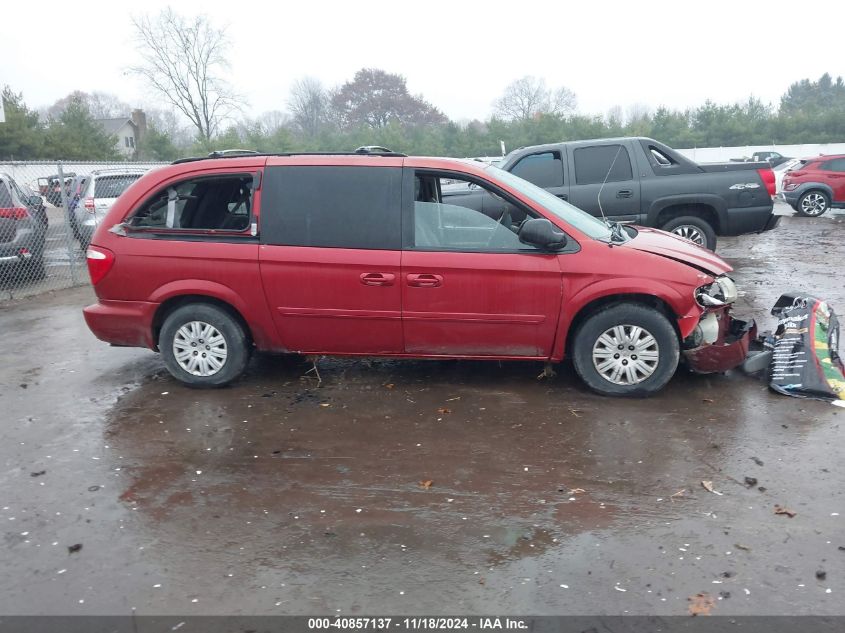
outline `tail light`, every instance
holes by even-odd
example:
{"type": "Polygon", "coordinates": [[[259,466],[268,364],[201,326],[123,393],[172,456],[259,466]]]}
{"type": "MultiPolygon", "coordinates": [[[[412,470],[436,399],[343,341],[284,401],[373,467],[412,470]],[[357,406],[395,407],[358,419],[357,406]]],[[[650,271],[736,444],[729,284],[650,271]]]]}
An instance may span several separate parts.
{"type": "Polygon", "coordinates": [[[22,220],[28,218],[28,213],[26,208],[20,207],[8,207],[4,208],[0,208],[0,218],[3,218],[15,220],[22,220]]]}
{"type": "Polygon", "coordinates": [[[86,257],[90,276],[93,285],[95,285],[105,277],[112,267],[115,261],[115,256],[113,252],[106,248],[94,246],[89,246],[86,252],[86,257]]]}
{"type": "Polygon", "coordinates": [[[776,193],[776,184],[774,172],[771,168],[762,168],[757,170],[770,196],[774,196],[776,193]]]}
{"type": "Polygon", "coordinates": [[[94,198],[90,197],[86,197],[84,201],[84,207],[86,211],[93,214],[95,210],[94,198]]]}

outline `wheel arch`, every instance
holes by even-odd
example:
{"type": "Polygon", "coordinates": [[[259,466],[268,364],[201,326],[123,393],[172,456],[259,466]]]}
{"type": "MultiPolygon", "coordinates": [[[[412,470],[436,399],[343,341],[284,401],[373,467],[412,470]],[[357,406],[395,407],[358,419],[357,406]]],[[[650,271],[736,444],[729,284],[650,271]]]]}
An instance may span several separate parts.
{"type": "Polygon", "coordinates": [[[238,309],[230,303],[217,297],[211,295],[195,294],[178,294],[170,297],[161,303],[154,314],[151,326],[152,330],[152,340],[155,346],[154,350],[158,351],[158,343],[162,327],[167,317],[178,308],[194,303],[211,305],[219,308],[224,311],[237,321],[242,328],[250,345],[254,345],[254,336],[251,327],[238,309]]]}
{"type": "Polygon", "coordinates": [[[710,224],[714,232],[718,235],[724,231],[727,223],[724,211],[720,213],[719,208],[712,200],[701,200],[696,198],[687,200],[665,200],[659,203],[653,209],[653,226],[660,228],[673,219],[678,217],[689,216],[698,217],[710,224]]]}
{"type": "Polygon", "coordinates": [[[658,284],[652,287],[644,287],[640,280],[631,279],[613,280],[613,285],[593,284],[571,298],[568,304],[575,307],[563,314],[560,326],[561,335],[555,345],[554,356],[557,361],[570,355],[572,342],[577,331],[584,321],[597,312],[609,306],[620,303],[635,303],[657,309],[668,318],[680,341],[694,328],[700,316],[700,309],[692,299],[685,303],[681,294],[673,288],[664,284],[658,284]]]}
{"type": "Polygon", "coordinates": [[[830,204],[832,205],[834,201],[833,189],[825,183],[812,181],[814,182],[807,182],[803,183],[791,193],[796,197],[796,204],[801,197],[810,192],[816,190],[820,191],[826,195],[827,195],[830,204]]]}

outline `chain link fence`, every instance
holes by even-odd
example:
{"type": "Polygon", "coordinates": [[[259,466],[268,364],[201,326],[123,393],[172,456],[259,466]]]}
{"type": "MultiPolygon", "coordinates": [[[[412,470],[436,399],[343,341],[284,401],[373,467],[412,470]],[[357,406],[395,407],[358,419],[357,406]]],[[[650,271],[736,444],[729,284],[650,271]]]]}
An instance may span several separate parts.
{"type": "Polygon", "coordinates": [[[147,171],[165,163],[97,162],[46,162],[0,162],[0,302],[90,283],[84,254],[94,230],[122,191],[147,171]]]}

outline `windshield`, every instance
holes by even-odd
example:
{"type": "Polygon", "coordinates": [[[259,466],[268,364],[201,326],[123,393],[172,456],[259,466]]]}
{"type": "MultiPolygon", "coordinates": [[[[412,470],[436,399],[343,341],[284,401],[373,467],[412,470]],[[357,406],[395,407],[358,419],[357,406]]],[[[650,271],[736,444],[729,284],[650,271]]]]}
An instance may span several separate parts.
{"type": "Polygon", "coordinates": [[[611,229],[602,221],[570,204],[541,188],[525,180],[494,166],[487,168],[493,176],[510,186],[565,222],[590,237],[602,240],[609,239],[612,234],[611,229]]]}

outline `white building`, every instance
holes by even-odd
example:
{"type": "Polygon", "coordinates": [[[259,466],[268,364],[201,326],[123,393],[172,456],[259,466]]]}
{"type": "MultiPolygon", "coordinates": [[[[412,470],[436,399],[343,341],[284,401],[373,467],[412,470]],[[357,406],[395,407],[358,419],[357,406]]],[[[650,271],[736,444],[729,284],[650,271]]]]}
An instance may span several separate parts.
{"type": "Polygon", "coordinates": [[[131,116],[105,119],[97,119],[96,123],[102,127],[106,134],[116,137],[115,149],[123,155],[128,158],[134,157],[138,144],[146,130],[146,118],[145,113],[141,110],[136,109],[132,111],[131,116]]]}

